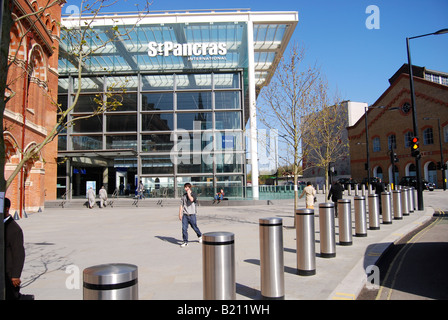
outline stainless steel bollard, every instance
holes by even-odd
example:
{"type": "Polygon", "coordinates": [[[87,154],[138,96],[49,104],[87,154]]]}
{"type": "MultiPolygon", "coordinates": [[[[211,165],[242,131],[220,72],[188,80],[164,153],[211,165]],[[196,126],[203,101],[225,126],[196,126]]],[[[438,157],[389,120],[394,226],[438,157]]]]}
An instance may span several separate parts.
{"type": "Polygon", "coordinates": [[[335,236],[334,209],[334,203],[319,203],[319,214],[320,236],[320,241],[321,257],[327,258],[331,258],[336,256],[335,236]]]}
{"type": "Polygon", "coordinates": [[[403,217],[401,203],[401,190],[393,190],[393,212],[394,220],[401,220],[403,217]]]}
{"type": "Polygon", "coordinates": [[[369,218],[369,229],[372,230],[379,230],[380,228],[379,215],[379,202],[378,195],[376,194],[369,194],[368,198],[369,218]]]}
{"type": "Polygon", "coordinates": [[[355,222],[355,235],[358,237],[366,237],[367,235],[367,229],[366,208],[366,204],[365,197],[363,196],[355,196],[354,199],[355,222]]]}
{"type": "Polygon", "coordinates": [[[414,187],[410,187],[410,211],[411,213],[415,211],[416,209],[416,204],[415,189],[414,187]]]}
{"type": "Polygon", "coordinates": [[[105,264],[94,266],[84,269],[83,274],[83,300],[138,300],[138,270],[137,266],[130,264],[125,264],[116,263],[112,264],[105,264]]]}
{"type": "Polygon", "coordinates": [[[307,276],[314,275],[316,274],[315,249],[315,237],[314,214],[314,209],[297,209],[295,213],[296,225],[296,236],[297,258],[297,271],[298,275],[307,276]]]}
{"type": "Polygon", "coordinates": [[[210,232],[202,235],[203,261],[203,298],[206,300],[236,300],[236,286],[235,263],[234,234],[229,232],[210,232]]]}
{"type": "Polygon", "coordinates": [[[403,216],[408,216],[409,214],[409,202],[408,197],[409,199],[409,194],[407,190],[407,187],[403,187],[401,190],[401,202],[402,212],[403,216]]]}
{"type": "Polygon", "coordinates": [[[339,244],[345,246],[352,245],[352,228],[351,205],[351,201],[348,199],[339,199],[337,203],[338,207],[338,213],[339,235],[339,244]]]}
{"type": "Polygon", "coordinates": [[[260,252],[261,285],[261,294],[264,299],[284,299],[285,292],[284,281],[284,267],[283,244],[283,224],[281,218],[261,218],[259,222],[260,252]]]}
{"type": "Polygon", "coordinates": [[[408,187],[407,189],[408,199],[408,204],[409,212],[412,213],[414,212],[413,198],[413,194],[412,187],[408,187]]]}
{"type": "Polygon", "coordinates": [[[383,224],[392,224],[392,220],[391,203],[391,199],[390,192],[382,192],[381,195],[382,216],[382,220],[383,224]]]}

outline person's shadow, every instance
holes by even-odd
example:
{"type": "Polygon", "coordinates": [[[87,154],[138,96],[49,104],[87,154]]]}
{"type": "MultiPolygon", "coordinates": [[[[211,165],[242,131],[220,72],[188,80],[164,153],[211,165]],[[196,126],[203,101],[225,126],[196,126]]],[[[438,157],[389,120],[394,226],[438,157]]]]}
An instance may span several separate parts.
{"type": "Polygon", "coordinates": [[[168,242],[172,244],[179,245],[183,242],[182,241],[172,237],[158,236],[154,236],[157,238],[163,241],[164,241],[168,242]]]}

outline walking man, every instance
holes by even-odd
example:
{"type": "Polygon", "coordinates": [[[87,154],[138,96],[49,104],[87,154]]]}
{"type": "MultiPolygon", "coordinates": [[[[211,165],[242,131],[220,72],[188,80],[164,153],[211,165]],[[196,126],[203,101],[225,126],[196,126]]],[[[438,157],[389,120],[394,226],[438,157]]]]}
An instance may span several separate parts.
{"type": "Polygon", "coordinates": [[[99,192],[100,204],[100,208],[103,208],[103,206],[106,206],[108,195],[107,197],[107,192],[104,186],[103,185],[99,192]]]}
{"type": "Polygon", "coordinates": [[[197,204],[196,202],[197,198],[196,193],[192,192],[190,183],[185,183],[184,188],[185,192],[181,200],[181,204],[179,210],[179,218],[182,222],[182,235],[183,241],[180,247],[186,247],[188,244],[188,225],[190,225],[196,233],[199,239],[200,244],[202,241],[202,234],[197,226],[196,214],[197,212],[196,206],[197,204]]]}

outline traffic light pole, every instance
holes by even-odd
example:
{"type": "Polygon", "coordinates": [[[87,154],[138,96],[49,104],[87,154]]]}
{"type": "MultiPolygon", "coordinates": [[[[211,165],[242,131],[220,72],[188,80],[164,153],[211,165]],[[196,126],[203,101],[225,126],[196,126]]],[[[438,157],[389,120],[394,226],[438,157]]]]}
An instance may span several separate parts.
{"type": "MultiPolygon", "coordinates": [[[[410,38],[406,38],[407,51],[408,59],[409,72],[410,82],[411,97],[412,111],[413,129],[414,133],[414,137],[418,137],[417,114],[416,110],[415,95],[413,76],[412,63],[411,65],[410,47],[409,42],[410,38]]],[[[417,187],[417,198],[418,210],[424,210],[423,194],[421,177],[420,158],[421,157],[417,156],[415,158],[416,173],[417,187]]]]}

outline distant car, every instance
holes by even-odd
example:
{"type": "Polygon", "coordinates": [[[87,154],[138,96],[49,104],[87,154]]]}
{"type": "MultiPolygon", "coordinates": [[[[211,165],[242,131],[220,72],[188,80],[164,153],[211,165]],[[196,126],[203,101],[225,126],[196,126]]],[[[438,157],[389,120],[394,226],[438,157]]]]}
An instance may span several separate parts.
{"type": "MultiPolygon", "coordinates": [[[[406,186],[411,186],[415,188],[417,187],[417,181],[415,176],[404,176],[406,177],[402,177],[399,183],[399,185],[406,186]]],[[[422,179],[423,190],[426,190],[433,191],[435,187],[435,184],[427,181],[428,180],[422,179]]]]}
{"type": "Polygon", "coordinates": [[[356,181],[351,178],[339,178],[337,181],[343,186],[345,190],[349,190],[348,189],[349,184],[351,186],[351,190],[354,190],[357,183],[356,181]]]}
{"type": "MultiPolygon", "coordinates": [[[[378,182],[379,180],[379,178],[375,177],[370,177],[370,184],[372,185],[378,182]]],[[[363,179],[361,184],[367,185],[367,183],[368,179],[366,178],[363,179]]]]}

